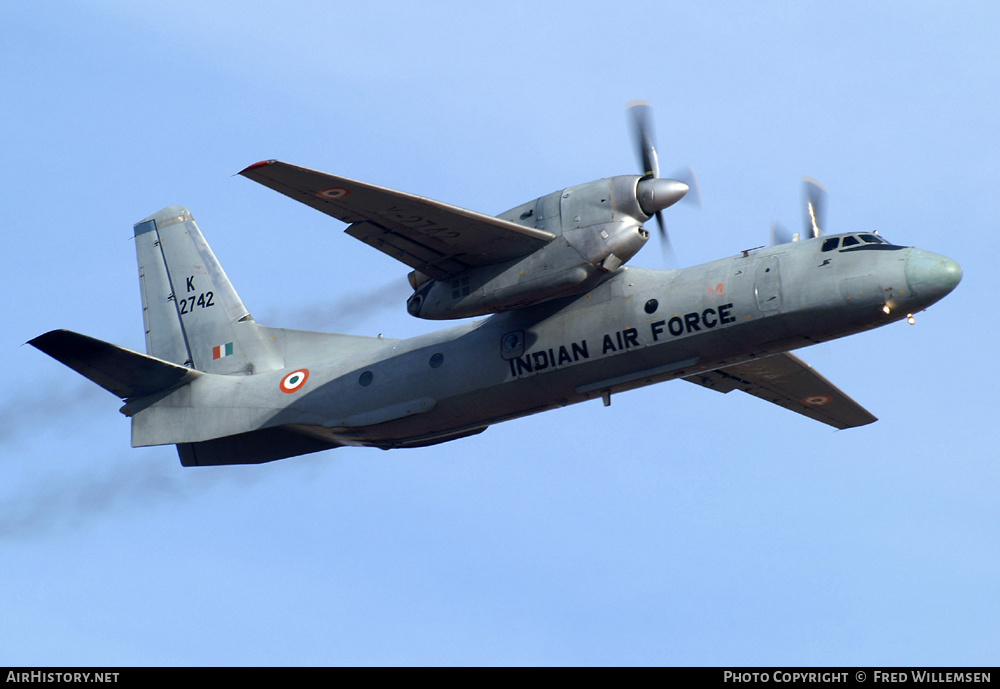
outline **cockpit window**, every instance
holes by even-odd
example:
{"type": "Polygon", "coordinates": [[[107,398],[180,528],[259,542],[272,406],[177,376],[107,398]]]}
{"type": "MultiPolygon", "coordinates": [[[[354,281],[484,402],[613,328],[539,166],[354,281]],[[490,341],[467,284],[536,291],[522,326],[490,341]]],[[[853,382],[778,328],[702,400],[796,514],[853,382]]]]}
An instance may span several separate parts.
{"type": "Polygon", "coordinates": [[[836,250],[839,245],[840,253],[869,250],[888,250],[892,251],[904,248],[896,246],[875,232],[861,234],[824,238],[821,251],[825,252],[836,250]]]}
{"type": "Polygon", "coordinates": [[[839,248],[841,253],[863,250],[898,250],[904,248],[896,246],[875,232],[871,232],[856,235],[838,236],[824,238],[821,247],[821,251],[826,252],[833,251],[839,248]]]}

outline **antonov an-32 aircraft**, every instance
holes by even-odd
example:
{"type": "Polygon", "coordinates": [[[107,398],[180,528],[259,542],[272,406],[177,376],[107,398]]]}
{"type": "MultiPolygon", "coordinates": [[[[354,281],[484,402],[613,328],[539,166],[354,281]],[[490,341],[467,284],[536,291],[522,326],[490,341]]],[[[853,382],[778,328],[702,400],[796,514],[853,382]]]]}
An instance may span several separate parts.
{"type": "Polygon", "coordinates": [[[346,232],[412,268],[407,311],[415,317],[440,320],[489,317],[405,340],[271,328],[256,323],[234,289],[186,207],[170,206],[134,225],[147,349],[145,355],[71,331],[56,330],[32,339],[31,344],[123,399],[122,413],[131,419],[132,446],[176,445],[183,466],[261,463],[342,446],[420,447],[478,434],[494,423],[600,397],[608,405],[612,394],[678,378],[722,392],[741,390],[842,430],[870,423],[876,418],[789,351],[906,319],[950,293],[962,278],[960,266],[946,256],[893,244],[872,231],[823,236],[819,187],[806,198],[806,231],[790,240],[685,269],[649,270],[624,265],[648,242],[647,222],[673,204],[690,190],[685,182],[660,177],[646,104],[632,109],[644,174],[610,177],[553,192],[493,217],[401,192],[270,160],[249,166],[241,174],[348,224],[346,232]]]}

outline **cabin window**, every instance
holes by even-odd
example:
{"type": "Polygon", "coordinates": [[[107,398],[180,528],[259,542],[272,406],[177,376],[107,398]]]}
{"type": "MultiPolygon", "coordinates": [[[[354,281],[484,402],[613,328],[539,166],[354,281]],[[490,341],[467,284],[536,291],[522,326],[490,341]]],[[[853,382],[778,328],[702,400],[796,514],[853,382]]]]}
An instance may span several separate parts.
{"type": "Polygon", "coordinates": [[[436,353],[429,359],[429,364],[431,368],[439,368],[443,363],[444,358],[442,353],[436,353]]]}
{"type": "Polygon", "coordinates": [[[824,241],[822,247],[822,251],[825,252],[833,250],[837,248],[839,244],[839,238],[833,237],[834,238],[829,238],[824,241]]]}
{"type": "Polygon", "coordinates": [[[371,371],[366,371],[361,374],[359,378],[359,382],[361,386],[366,386],[370,385],[373,381],[374,376],[371,371]]]}
{"type": "Polygon", "coordinates": [[[649,299],[645,304],[644,309],[647,314],[653,314],[657,310],[658,306],[658,301],[655,299],[649,299]]]}

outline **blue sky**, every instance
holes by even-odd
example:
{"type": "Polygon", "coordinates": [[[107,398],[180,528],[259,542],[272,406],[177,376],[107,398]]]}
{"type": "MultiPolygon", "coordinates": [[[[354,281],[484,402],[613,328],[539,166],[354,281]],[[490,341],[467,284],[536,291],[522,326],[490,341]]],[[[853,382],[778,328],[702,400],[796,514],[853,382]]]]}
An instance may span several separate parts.
{"type": "MultiPolygon", "coordinates": [[[[450,3],[173,3],[5,3],[0,10],[0,134],[5,158],[0,187],[0,314],[6,363],[0,382],[0,665],[264,664],[509,664],[908,665],[994,664],[1000,641],[1000,526],[994,299],[1000,138],[1000,12],[994,3],[667,3],[509,2],[487,8],[450,3]],[[817,177],[828,187],[830,231],[867,230],[957,259],[966,275],[953,294],[908,325],[902,323],[800,352],[816,368],[881,418],[876,424],[842,433],[747,396],[672,383],[495,426],[480,436],[425,449],[387,452],[348,448],[256,467],[183,469],[172,447],[132,449],[119,401],[23,343],[52,328],[69,328],[141,351],[144,346],[131,224],[172,203],[188,205],[250,310],[264,324],[403,337],[441,327],[405,314],[405,267],[344,234],[342,224],[233,174],[260,159],[277,158],[495,214],[560,187],[637,169],[623,106],[637,97],[652,101],[663,171],[693,165],[702,183],[704,210],[680,206],[666,212],[679,262],[696,264],[766,243],[772,219],[798,228],[801,175],[817,177]]],[[[661,268],[660,250],[649,246],[632,264],[661,268]]]]}

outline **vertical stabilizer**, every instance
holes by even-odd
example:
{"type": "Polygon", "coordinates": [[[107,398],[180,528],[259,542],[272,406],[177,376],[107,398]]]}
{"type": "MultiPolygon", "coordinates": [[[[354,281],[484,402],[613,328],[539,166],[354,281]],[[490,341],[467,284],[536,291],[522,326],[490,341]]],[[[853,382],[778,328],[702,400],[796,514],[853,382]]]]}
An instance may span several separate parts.
{"type": "Polygon", "coordinates": [[[274,343],[252,319],[187,209],[181,206],[170,206],[136,224],[134,228],[139,270],[147,353],[151,356],[207,372],[221,374],[248,373],[283,368],[283,359],[274,343]]]}

